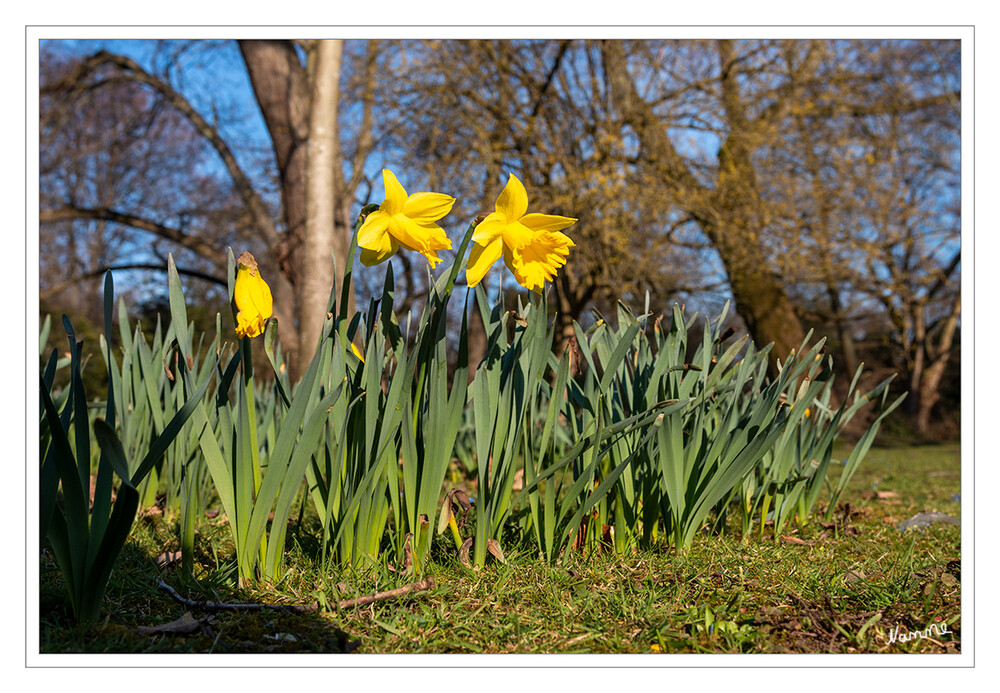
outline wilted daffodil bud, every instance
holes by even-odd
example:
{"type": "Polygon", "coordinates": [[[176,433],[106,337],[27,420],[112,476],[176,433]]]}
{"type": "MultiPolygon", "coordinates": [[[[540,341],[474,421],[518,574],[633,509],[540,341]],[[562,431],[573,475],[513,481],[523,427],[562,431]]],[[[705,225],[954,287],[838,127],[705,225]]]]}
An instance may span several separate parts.
{"type": "Polygon", "coordinates": [[[244,251],[237,260],[238,266],[234,292],[234,298],[238,312],[236,330],[237,336],[254,338],[263,332],[265,320],[272,315],[272,297],[269,287],[260,275],[257,263],[254,258],[248,251],[244,251]]]}

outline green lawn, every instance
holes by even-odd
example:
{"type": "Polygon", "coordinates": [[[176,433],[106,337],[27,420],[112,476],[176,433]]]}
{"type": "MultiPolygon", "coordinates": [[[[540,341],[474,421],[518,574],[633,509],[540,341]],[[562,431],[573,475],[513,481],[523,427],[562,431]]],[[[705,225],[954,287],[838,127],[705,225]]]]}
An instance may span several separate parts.
{"type": "MultiPolygon", "coordinates": [[[[919,447],[873,448],[850,484],[833,523],[794,527],[775,540],[766,527],[764,536],[702,535],[687,554],[664,549],[626,555],[570,553],[552,567],[529,553],[529,544],[511,537],[505,545],[506,564],[492,562],[478,573],[462,567],[450,542],[436,541],[430,572],[437,585],[431,590],[355,608],[323,613],[289,613],[272,610],[208,610],[184,606],[156,587],[161,575],[155,557],[179,548],[176,525],[154,514],[137,521],[108,588],[102,622],[83,634],[73,629],[59,574],[50,554],[41,556],[41,652],[186,653],[227,652],[483,653],[607,653],[704,652],[759,653],[896,652],[953,653],[961,651],[961,528],[942,523],[902,533],[895,524],[925,510],[960,517],[960,452],[957,444],[919,447]],[[192,632],[143,635],[140,630],[179,620],[188,610],[195,619],[192,632]],[[890,632],[907,633],[944,623],[950,635],[890,643],[890,632]]],[[[298,534],[290,527],[289,572],[279,584],[235,594],[224,525],[217,517],[202,528],[196,584],[167,568],[162,578],[188,600],[310,604],[321,595],[329,603],[400,586],[417,579],[383,566],[366,576],[335,572],[320,581],[308,527],[298,534]]]]}

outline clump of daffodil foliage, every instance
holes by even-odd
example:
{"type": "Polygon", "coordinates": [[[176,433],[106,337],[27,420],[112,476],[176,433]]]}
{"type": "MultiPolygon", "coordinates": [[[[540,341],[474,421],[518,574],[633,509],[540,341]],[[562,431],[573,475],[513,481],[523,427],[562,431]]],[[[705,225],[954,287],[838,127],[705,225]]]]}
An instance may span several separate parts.
{"type": "MultiPolygon", "coordinates": [[[[184,386],[198,399],[184,406],[196,432],[191,443],[207,468],[234,538],[239,582],[280,579],[287,526],[295,504],[311,503],[321,521],[320,560],[364,569],[385,560],[409,572],[426,573],[433,538],[447,530],[461,562],[474,567],[506,559],[503,543],[514,523],[549,561],[564,552],[606,545],[620,551],[662,540],[684,548],[732,505],[743,513],[745,530],[770,512],[805,523],[822,489],[834,439],[862,405],[881,399],[882,411],[847,464],[849,479],[885,417],[899,402],[886,406],[887,382],[848,406],[831,402],[831,368],[820,360],[822,342],[789,355],[775,380],[766,378],[768,347],[758,350],[746,338],[729,343],[721,317],[706,322],[700,343],[690,351],[687,340],[694,321],[675,306],[668,330],[647,311],[639,316],[620,305],[615,328],[602,316],[587,330],[574,322],[575,338],[558,354],[545,291],[567,262],[575,243],[565,232],[578,218],[530,211],[526,186],[511,173],[490,212],[469,224],[456,249],[441,224],[457,200],[439,192],[408,193],[392,171],[383,169],[384,201],[363,208],[357,220],[339,298],[331,287],[320,344],[298,383],[290,383],[281,357],[272,294],[252,254],[229,255],[229,289],[237,343],[231,353],[221,346],[221,318],[217,319],[218,368],[201,370],[204,380],[184,386]],[[368,268],[384,263],[401,250],[421,254],[433,271],[443,264],[417,322],[401,321],[395,312],[393,263],[387,263],[382,295],[367,311],[347,314],[355,256],[368,268]],[[486,354],[478,364],[469,361],[467,311],[447,310],[463,268],[468,301],[478,308],[487,332],[486,354]],[[491,301],[481,281],[500,257],[526,294],[491,301]],[[274,385],[254,380],[253,344],[263,349],[274,372],[274,385]],[[459,440],[471,478],[445,483],[459,440]]],[[[195,357],[178,276],[170,274],[172,322],[178,326],[180,355],[189,362],[195,357]]],[[[66,430],[49,398],[46,412],[56,451],[67,451],[66,430]]],[[[48,469],[45,508],[51,507],[53,461],[48,469]]],[[[103,431],[102,449],[113,444],[103,431]]]]}

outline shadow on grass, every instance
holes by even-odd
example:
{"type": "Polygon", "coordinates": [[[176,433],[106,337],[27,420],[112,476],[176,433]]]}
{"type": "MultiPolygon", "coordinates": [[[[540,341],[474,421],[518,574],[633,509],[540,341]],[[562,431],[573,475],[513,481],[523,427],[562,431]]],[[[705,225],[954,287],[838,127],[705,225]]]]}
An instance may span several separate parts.
{"type": "MultiPolygon", "coordinates": [[[[345,653],[356,649],[359,643],[336,625],[337,614],[295,613],[285,609],[255,608],[207,608],[206,602],[230,604],[260,604],[269,599],[289,605],[295,603],[286,592],[281,594],[263,589],[252,593],[238,591],[235,586],[235,564],[218,563],[211,569],[197,571],[198,579],[184,575],[179,566],[161,569],[153,552],[143,547],[150,542],[131,537],[125,545],[109,581],[100,621],[90,629],[80,630],[75,624],[59,570],[50,551],[43,551],[41,558],[39,653],[345,653]],[[198,606],[180,603],[159,586],[161,580],[170,586],[185,600],[202,603],[198,606]]],[[[195,559],[200,566],[215,564],[214,556],[202,553],[195,559]]]]}

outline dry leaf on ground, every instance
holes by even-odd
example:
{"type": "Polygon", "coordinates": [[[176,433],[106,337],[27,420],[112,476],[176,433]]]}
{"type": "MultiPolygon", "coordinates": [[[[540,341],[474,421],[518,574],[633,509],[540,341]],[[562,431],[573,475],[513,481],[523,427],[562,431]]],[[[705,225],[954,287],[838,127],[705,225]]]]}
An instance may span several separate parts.
{"type": "Polygon", "coordinates": [[[194,618],[191,612],[186,612],[182,617],[172,622],[152,627],[139,626],[135,629],[142,635],[177,634],[191,633],[200,630],[204,624],[202,620],[194,618]]]}

